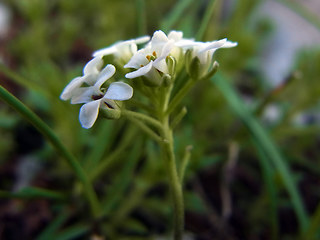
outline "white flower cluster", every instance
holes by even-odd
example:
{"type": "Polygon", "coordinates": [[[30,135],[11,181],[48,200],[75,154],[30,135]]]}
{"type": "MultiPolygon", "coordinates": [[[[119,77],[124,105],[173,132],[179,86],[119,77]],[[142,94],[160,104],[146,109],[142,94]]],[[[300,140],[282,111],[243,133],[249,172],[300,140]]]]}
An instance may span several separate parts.
{"type": "Polygon", "coordinates": [[[129,79],[141,77],[151,81],[155,85],[160,86],[164,76],[171,78],[173,65],[177,65],[184,62],[187,51],[191,54],[191,59],[197,59],[200,75],[199,77],[203,76],[210,68],[213,63],[212,56],[217,49],[234,47],[238,43],[231,42],[226,39],[210,42],[200,42],[183,38],[183,33],[178,31],[172,31],[167,35],[163,32],[159,30],[154,33],[152,39],[147,36],[125,41],[118,42],[106,48],[97,51],[93,53],[93,59],[84,67],[83,76],[73,79],[64,89],[60,97],[63,100],[71,100],[71,104],[77,104],[84,103],[80,110],[79,120],[83,128],[91,128],[95,122],[99,113],[99,109],[110,110],[119,110],[119,105],[117,101],[127,100],[131,98],[133,94],[133,88],[126,83],[119,81],[113,81],[107,88],[104,86],[107,80],[113,77],[116,71],[115,65],[109,64],[105,66],[103,57],[107,55],[112,55],[116,65],[131,70],[124,76],[129,79]],[[146,44],[142,49],[138,50],[137,44],[146,44]],[[173,59],[174,64],[170,63],[169,59],[173,59]]]}

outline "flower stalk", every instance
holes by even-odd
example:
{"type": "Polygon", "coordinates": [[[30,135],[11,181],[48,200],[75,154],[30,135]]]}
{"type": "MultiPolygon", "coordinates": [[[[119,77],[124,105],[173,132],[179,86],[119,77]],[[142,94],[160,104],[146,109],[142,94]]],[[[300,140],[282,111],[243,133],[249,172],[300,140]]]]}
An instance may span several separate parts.
{"type": "Polygon", "coordinates": [[[218,64],[213,61],[213,54],[220,48],[232,48],[238,44],[225,39],[209,42],[201,42],[183,38],[183,33],[178,31],[172,31],[167,35],[159,29],[153,35],[150,41],[148,36],[138,38],[125,41],[120,41],[106,48],[96,51],[93,55],[93,59],[84,67],[83,76],[75,78],[64,90],[61,96],[62,100],[70,100],[74,104],[84,104],[80,111],[79,118],[83,128],[91,128],[100,114],[109,119],[116,119],[123,116],[135,124],[152,139],[158,143],[162,151],[163,163],[166,167],[173,201],[174,218],[174,240],[183,240],[184,223],[183,177],[190,158],[191,146],[187,147],[183,159],[177,164],[174,148],[173,130],[185,115],[187,111],[185,107],[181,107],[181,102],[195,84],[202,80],[206,80],[213,76],[217,70],[218,64]],[[133,98],[133,87],[138,94],[138,99],[131,99],[131,106],[141,110],[137,112],[124,108],[123,101],[133,98]],[[103,56],[112,55],[114,65],[104,63],[103,56]],[[138,44],[146,43],[143,48],[138,49],[138,44]],[[120,70],[120,74],[115,74],[116,69],[120,70]],[[127,78],[127,83],[123,82],[123,77],[127,78]],[[176,111],[179,106],[181,108],[180,113],[176,111]],[[110,78],[111,84],[105,83],[110,78]]]}

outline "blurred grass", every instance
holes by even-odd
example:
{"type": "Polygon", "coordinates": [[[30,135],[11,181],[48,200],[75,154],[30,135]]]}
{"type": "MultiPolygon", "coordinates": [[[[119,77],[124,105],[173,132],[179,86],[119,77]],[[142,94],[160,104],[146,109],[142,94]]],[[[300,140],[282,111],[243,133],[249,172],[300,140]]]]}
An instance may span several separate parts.
{"type": "MultiPolygon", "coordinates": [[[[92,231],[119,239],[125,239],[130,231],[151,236],[157,233],[157,229],[170,214],[169,198],[164,187],[166,176],[159,157],[159,149],[149,141],[145,141],[143,134],[133,132],[131,137],[124,137],[123,132],[132,127],[123,121],[115,122],[98,121],[94,128],[89,130],[81,129],[78,119],[78,107],[59,100],[59,96],[64,86],[73,78],[81,74],[81,70],[86,61],[90,59],[92,51],[109,45],[116,41],[133,38],[139,35],[150,34],[160,26],[162,30],[183,30],[186,37],[194,37],[198,31],[198,37],[207,41],[226,37],[240,44],[237,48],[217,52],[216,57],[222,67],[218,70],[228,79],[218,79],[219,92],[213,83],[199,82],[185,101],[188,113],[176,129],[176,152],[181,160],[187,145],[194,145],[185,177],[187,214],[198,217],[200,223],[208,221],[207,207],[220,209],[219,178],[227,158],[227,145],[235,139],[242,149],[230,189],[233,199],[233,212],[229,234],[234,234],[244,239],[265,236],[264,225],[255,219],[260,219],[272,228],[270,239],[316,239],[319,229],[319,206],[320,193],[316,190],[319,177],[319,128],[317,120],[309,125],[294,125],[294,118],[300,113],[319,113],[319,48],[302,52],[297,59],[295,67],[301,75],[262,108],[260,115],[250,115],[269,93],[270,89],[261,73],[256,58],[267,37],[272,35],[272,29],[262,24],[251,27],[252,16],[261,1],[237,1],[231,8],[225,1],[191,1],[187,0],[171,1],[123,1],[69,1],[15,0],[6,2],[13,14],[12,28],[9,38],[4,43],[9,58],[5,59],[9,66],[0,65],[0,72],[4,77],[6,86],[45,121],[57,134],[89,173],[99,172],[99,177],[93,183],[100,197],[107,192],[107,198],[103,199],[106,217],[97,223],[92,223],[86,214],[87,210],[80,196],[81,188],[77,187],[70,171],[52,148],[44,148],[43,160],[46,164],[45,173],[48,177],[50,189],[64,189],[65,185],[76,185],[70,192],[70,211],[66,217],[63,209],[57,212],[51,209],[54,214],[47,229],[39,235],[39,239],[44,239],[48,236],[58,239],[86,238],[92,231]],[[270,103],[280,107],[282,118],[270,125],[263,117],[270,103]],[[298,233],[292,213],[292,207],[297,214],[301,228],[307,230],[305,235],[298,233]],[[208,196],[203,196],[193,188],[195,179],[199,179],[208,196]],[[233,107],[234,115],[228,110],[224,98],[233,107]],[[205,206],[204,197],[209,197],[211,206],[205,206]],[[251,103],[240,101],[235,92],[251,103]],[[290,192],[291,203],[287,204],[288,197],[285,189],[290,192]],[[147,150],[145,155],[138,154],[141,148],[147,150]],[[288,222],[293,226],[288,229],[282,223],[288,222]],[[239,123],[238,118],[245,123],[246,129],[239,123]],[[312,216],[307,228],[308,214],[312,216]],[[258,185],[259,191],[255,191],[252,186],[258,185]],[[288,209],[289,213],[283,216],[283,211],[288,209]],[[259,207],[266,202],[267,208],[259,207]],[[206,21],[200,29],[201,21],[206,21]],[[145,223],[157,223],[150,226],[145,223]],[[281,182],[277,177],[281,174],[281,182]]],[[[2,166],[6,166],[22,153],[16,153],[16,129],[19,124],[18,117],[7,107],[1,105],[1,125],[0,153],[2,166]]],[[[188,221],[187,230],[204,237],[197,228],[197,222],[188,221]]],[[[296,5],[295,9],[305,18],[317,25],[305,10],[296,5]]],[[[1,180],[6,187],[12,182],[11,178],[4,175],[1,180]]],[[[208,234],[213,234],[214,230],[207,228],[208,234]]]]}

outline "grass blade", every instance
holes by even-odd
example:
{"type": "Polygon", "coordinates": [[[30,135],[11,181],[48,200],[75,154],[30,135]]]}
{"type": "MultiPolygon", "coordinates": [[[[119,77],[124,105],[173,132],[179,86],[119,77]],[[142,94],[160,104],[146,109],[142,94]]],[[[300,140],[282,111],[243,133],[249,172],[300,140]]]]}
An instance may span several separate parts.
{"type": "Polygon", "coordinates": [[[11,192],[0,190],[0,197],[3,198],[14,198],[27,199],[42,198],[46,198],[56,200],[64,200],[67,198],[62,193],[50,190],[34,187],[28,187],[23,189],[18,192],[11,192]]]}
{"type": "Polygon", "coordinates": [[[192,0],[180,0],[174,7],[173,9],[168,16],[166,16],[160,25],[160,29],[161,29],[165,32],[170,31],[168,30],[172,29],[179,19],[181,19],[182,16],[184,12],[193,2],[192,0]]]}
{"type": "Polygon", "coordinates": [[[61,214],[60,214],[44,229],[36,239],[37,240],[51,240],[55,239],[53,238],[58,229],[66,222],[69,216],[69,212],[63,211],[61,211],[61,214]]]}
{"type": "Polygon", "coordinates": [[[146,5],[145,0],[136,0],[137,19],[138,33],[139,36],[145,35],[146,33],[147,28],[146,17],[146,5]]]}
{"type": "Polygon", "coordinates": [[[205,33],[210,21],[210,19],[212,16],[214,9],[215,0],[211,0],[208,7],[207,8],[204,16],[201,22],[200,27],[197,33],[196,38],[198,41],[202,41],[204,37],[205,33]]]}
{"type": "Polygon", "coordinates": [[[302,200],[292,176],[292,175],[285,161],[279,152],[274,143],[267,133],[258,121],[246,108],[243,102],[232,87],[228,82],[227,79],[220,74],[218,74],[213,78],[211,80],[218,88],[222,93],[233,111],[241,120],[247,128],[252,136],[260,147],[264,153],[272,162],[281,176],[284,184],[288,192],[291,199],[294,210],[297,216],[300,227],[301,233],[307,228],[308,224],[308,216],[304,207],[302,200]]]}
{"type": "Polygon", "coordinates": [[[71,168],[74,172],[82,184],[87,198],[91,208],[92,212],[95,216],[99,215],[99,204],[98,199],[92,185],[88,179],[87,175],[77,160],[68,150],[60,140],[49,126],[43,121],[31,110],[15,97],[4,88],[0,85],[0,98],[18,112],[22,117],[33,125],[53,146],[67,161],[71,168]]]}

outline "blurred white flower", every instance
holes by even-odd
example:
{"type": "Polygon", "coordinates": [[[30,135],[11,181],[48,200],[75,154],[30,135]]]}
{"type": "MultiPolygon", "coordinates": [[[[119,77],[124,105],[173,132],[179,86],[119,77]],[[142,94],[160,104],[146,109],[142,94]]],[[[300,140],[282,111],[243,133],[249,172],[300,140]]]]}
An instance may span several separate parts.
{"type": "Polygon", "coordinates": [[[229,41],[226,38],[224,39],[208,42],[199,42],[193,41],[195,42],[188,41],[190,42],[184,42],[184,43],[181,47],[185,49],[190,49],[191,51],[191,55],[189,61],[192,64],[189,66],[189,73],[196,72],[199,74],[197,77],[202,77],[210,71],[211,67],[212,67],[214,62],[213,59],[213,55],[215,51],[221,48],[231,48],[237,46],[237,44],[238,43],[229,41]],[[195,64],[194,60],[196,59],[199,63],[195,64]],[[194,68],[198,68],[199,69],[194,69],[194,68]]]}
{"type": "Polygon", "coordinates": [[[188,48],[192,48],[192,56],[194,57],[198,57],[200,61],[201,64],[204,64],[211,63],[214,52],[220,48],[231,48],[237,46],[237,44],[238,43],[229,41],[225,38],[225,39],[218,40],[210,42],[188,42],[190,43],[185,42],[185,44],[181,47],[188,48]]]}
{"type": "Polygon", "coordinates": [[[145,36],[129,40],[116,42],[116,43],[108,47],[98,50],[93,53],[93,57],[101,57],[109,55],[114,55],[114,57],[118,60],[120,64],[122,63],[124,64],[129,61],[129,60],[137,51],[137,44],[140,44],[145,43],[150,40],[150,36],[145,36]]]}

